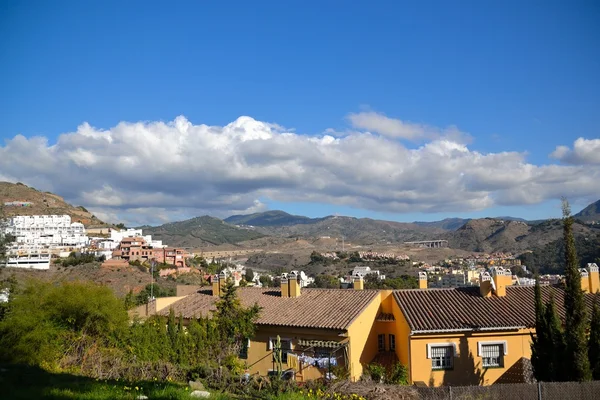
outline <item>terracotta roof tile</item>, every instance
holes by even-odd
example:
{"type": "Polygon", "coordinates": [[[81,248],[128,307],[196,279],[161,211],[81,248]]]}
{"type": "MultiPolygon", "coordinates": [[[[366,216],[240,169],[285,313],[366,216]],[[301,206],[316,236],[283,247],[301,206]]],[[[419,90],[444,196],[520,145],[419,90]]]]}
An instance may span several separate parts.
{"type": "MultiPolygon", "coordinates": [[[[534,286],[508,286],[506,296],[502,297],[493,296],[488,298],[480,296],[478,287],[442,289],[410,290],[399,290],[394,292],[394,296],[410,326],[412,332],[458,331],[479,330],[494,330],[521,327],[535,327],[534,286]]],[[[553,292],[557,312],[564,321],[564,312],[563,303],[564,291],[559,288],[542,286],[542,295],[545,302],[549,300],[553,292]]],[[[586,305],[591,311],[595,295],[585,294],[586,305]]]]}
{"type": "MultiPolygon", "coordinates": [[[[380,293],[375,290],[327,289],[312,289],[302,288],[301,296],[294,298],[281,297],[280,289],[243,287],[237,290],[238,297],[243,305],[247,307],[257,304],[262,308],[257,324],[332,329],[346,329],[362,311],[380,293]]],[[[186,318],[191,318],[209,315],[215,308],[216,297],[212,296],[210,289],[187,296],[171,305],[176,315],[181,315],[186,318]]],[[[168,315],[169,308],[159,311],[159,315],[168,315]]]]}

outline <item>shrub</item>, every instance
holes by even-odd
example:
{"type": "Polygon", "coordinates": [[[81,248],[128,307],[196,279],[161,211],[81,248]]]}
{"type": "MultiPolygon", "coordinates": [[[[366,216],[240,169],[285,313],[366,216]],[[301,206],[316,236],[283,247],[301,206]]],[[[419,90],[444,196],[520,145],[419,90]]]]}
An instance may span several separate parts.
{"type": "Polygon", "coordinates": [[[372,363],[365,366],[365,371],[366,375],[376,382],[382,382],[385,380],[386,374],[386,370],[384,366],[376,363],[372,363]]]}

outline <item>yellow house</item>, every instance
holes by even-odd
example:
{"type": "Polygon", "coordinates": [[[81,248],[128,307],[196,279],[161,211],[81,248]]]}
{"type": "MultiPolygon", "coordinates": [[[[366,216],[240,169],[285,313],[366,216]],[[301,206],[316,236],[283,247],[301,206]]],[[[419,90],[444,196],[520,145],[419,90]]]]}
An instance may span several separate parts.
{"type": "MultiPolygon", "coordinates": [[[[237,293],[243,306],[259,305],[262,309],[256,324],[256,336],[249,341],[241,356],[246,362],[250,373],[264,375],[275,369],[273,350],[277,336],[281,340],[284,368],[294,370],[298,380],[316,379],[338,371],[339,366],[347,371],[351,380],[360,379],[364,365],[376,362],[388,366],[398,361],[407,367],[410,383],[432,385],[481,385],[527,381],[531,373],[531,338],[535,325],[534,286],[513,286],[510,271],[497,267],[480,275],[480,286],[445,289],[427,289],[427,275],[419,274],[419,289],[401,290],[365,290],[362,276],[353,277],[353,289],[315,289],[301,288],[298,273],[282,274],[280,288],[239,287],[237,293]]],[[[187,319],[211,315],[226,279],[226,275],[214,276],[212,288],[161,301],[140,309],[142,313],[168,316],[170,308],[187,319]]],[[[582,274],[582,289],[586,290],[586,304],[592,309],[594,295],[589,292],[599,287],[598,266],[590,264],[582,274]]],[[[564,315],[562,289],[545,286],[541,290],[545,302],[553,295],[559,315],[564,315]]]]}
{"type": "MultiPolygon", "coordinates": [[[[335,374],[336,368],[341,367],[349,373],[350,379],[357,380],[362,374],[364,365],[370,363],[377,356],[382,345],[378,336],[378,332],[393,332],[392,307],[392,291],[364,290],[362,277],[355,277],[354,286],[356,290],[340,289],[312,289],[300,287],[299,274],[294,272],[282,276],[280,288],[239,287],[236,292],[243,306],[258,304],[262,309],[256,324],[256,334],[248,343],[241,356],[245,359],[250,373],[264,375],[275,368],[273,357],[273,348],[278,335],[280,337],[283,356],[284,369],[295,369],[298,381],[323,377],[330,372],[335,374]]],[[[157,314],[167,316],[170,309],[187,319],[208,315],[215,310],[215,304],[226,278],[225,274],[213,277],[212,290],[202,290],[184,297],[159,310],[157,314]]],[[[389,335],[382,347],[390,354],[394,356],[395,340],[390,351],[389,335]]]]}
{"type": "MultiPolygon", "coordinates": [[[[535,332],[534,286],[510,286],[512,281],[510,271],[497,267],[490,274],[486,272],[480,276],[480,287],[471,287],[444,289],[402,290],[394,292],[397,337],[401,338],[397,352],[400,361],[407,366],[411,382],[430,386],[449,385],[487,385],[495,383],[514,383],[528,381],[531,376],[531,334],[535,332]]],[[[564,293],[563,289],[546,286],[541,288],[543,301],[548,302],[552,294],[559,315],[564,315],[564,293]]],[[[598,268],[587,268],[593,272],[582,274],[582,288],[598,286],[598,268]]],[[[594,294],[585,294],[587,306],[592,309],[594,294]]]]}

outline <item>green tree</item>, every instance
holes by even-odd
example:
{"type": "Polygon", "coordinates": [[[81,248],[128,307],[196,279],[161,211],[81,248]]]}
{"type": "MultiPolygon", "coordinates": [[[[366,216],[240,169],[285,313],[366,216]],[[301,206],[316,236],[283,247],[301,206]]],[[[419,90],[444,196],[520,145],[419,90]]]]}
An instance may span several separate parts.
{"type": "Polygon", "coordinates": [[[246,268],[245,279],[248,282],[252,282],[253,280],[254,275],[254,271],[250,268],[246,268]]]}
{"type": "Polygon", "coordinates": [[[32,280],[10,298],[8,312],[0,324],[0,359],[10,362],[34,365],[56,365],[71,350],[78,349],[91,337],[99,346],[115,345],[126,332],[128,325],[128,316],[122,301],[114,296],[110,288],[90,283],[63,283],[59,285],[32,280]]]}
{"type": "Polygon", "coordinates": [[[270,276],[266,275],[261,275],[259,278],[259,280],[262,286],[265,287],[273,287],[273,280],[270,276]]]}
{"type": "Polygon", "coordinates": [[[119,223],[115,225],[116,228],[122,230],[126,229],[126,227],[124,223],[119,223]]]}
{"type": "Polygon", "coordinates": [[[310,286],[310,287],[319,288],[340,288],[340,283],[339,279],[333,276],[329,275],[319,275],[315,277],[315,281],[310,286]]]}
{"type": "Polygon", "coordinates": [[[155,283],[153,284],[151,283],[146,285],[146,287],[135,296],[132,303],[136,306],[148,303],[151,292],[154,298],[176,296],[176,288],[166,288],[155,283]]]}
{"type": "Polygon", "coordinates": [[[593,377],[594,380],[600,380],[600,308],[598,305],[598,294],[596,294],[593,310],[590,328],[590,335],[588,345],[588,354],[593,377]]]}
{"type": "Polygon", "coordinates": [[[322,263],[326,262],[326,258],[320,253],[316,251],[313,251],[310,255],[310,262],[311,264],[322,263]]]}
{"type": "Polygon", "coordinates": [[[260,307],[256,304],[248,308],[243,307],[237,295],[236,288],[232,279],[228,279],[222,291],[221,299],[216,303],[216,311],[213,316],[220,341],[222,351],[217,357],[220,362],[223,358],[233,354],[237,355],[244,341],[254,336],[255,332],[255,323],[260,311],[260,307]]]}
{"type": "Polygon", "coordinates": [[[11,243],[15,240],[14,236],[5,233],[5,230],[8,223],[4,213],[4,210],[2,206],[0,206],[0,266],[2,266],[6,261],[8,248],[11,243]]]}
{"type": "Polygon", "coordinates": [[[548,374],[549,381],[564,381],[566,377],[564,364],[565,346],[565,340],[561,322],[556,311],[553,295],[545,308],[546,337],[546,341],[545,345],[547,346],[545,350],[547,366],[546,367],[548,374]]]}
{"type": "Polygon", "coordinates": [[[583,292],[581,288],[581,276],[578,266],[578,261],[573,233],[573,219],[568,201],[564,198],[562,203],[563,215],[563,238],[565,245],[565,294],[564,298],[565,314],[565,338],[566,348],[565,371],[569,379],[575,381],[586,381],[591,379],[590,365],[588,356],[586,335],[587,319],[583,292]]]}
{"type": "Polygon", "coordinates": [[[359,252],[354,252],[349,256],[348,261],[351,263],[355,263],[360,262],[362,261],[362,257],[361,259],[359,252]]]}
{"type": "Polygon", "coordinates": [[[167,335],[169,339],[172,348],[174,348],[176,344],[177,338],[177,327],[174,309],[170,307],[169,312],[169,316],[167,322],[167,335]]]}
{"type": "Polygon", "coordinates": [[[534,373],[535,376],[538,381],[551,381],[551,375],[548,368],[549,348],[550,350],[547,328],[545,306],[543,302],[539,281],[539,277],[536,273],[535,296],[535,336],[532,332],[531,336],[532,342],[531,347],[532,353],[531,360],[534,373]]]}

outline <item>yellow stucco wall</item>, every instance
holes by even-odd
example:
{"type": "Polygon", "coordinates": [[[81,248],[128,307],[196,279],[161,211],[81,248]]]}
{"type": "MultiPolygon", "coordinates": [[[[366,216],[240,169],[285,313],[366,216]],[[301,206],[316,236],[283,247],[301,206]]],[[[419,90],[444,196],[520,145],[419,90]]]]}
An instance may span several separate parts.
{"type": "MultiPolygon", "coordinates": [[[[274,368],[272,350],[269,346],[269,340],[273,338],[274,342],[279,334],[281,340],[288,339],[292,339],[292,349],[297,349],[299,339],[310,340],[337,341],[341,343],[346,340],[345,332],[336,330],[286,327],[259,325],[257,329],[255,336],[250,342],[247,360],[241,360],[246,362],[250,374],[267,375],[268,371],[274,368]]],[[[306,367],[299,373],[303,380],[316,379],[323,376],[322,371],[315,367],[306,367]]],[[[340,350],[336,355],[341,355],[344,350],[340,350]]],[[[287,369],[287,364],[283,364],[283,370],[287,369]]]]}
{"type": "Polygon", "coordinates": [[[360,315],[350,326],[348,330],[348,334],[350,339],[350,371],[351,379],[358,380],[361,376],[363,372],[363,366],[371,362],[378,352],[378,334],[385,334],[386,346],[387,351],[389,342],[389,334],[396,334],[396,347],[398,352],[398,336],[396,327],[394,322],[384,322],[376,321],[377,316],[381,312],[393,314],[393,298],[391,290],[381,290],[378,295],[363,311],[360,315]]]}
{"type": "Polygon", "coordinates": [[[522,357],[531,358],[530,337],[530,330],[519,330],[500,332],[473,332],[433,335],[414,335],[409,338],[411,382],[423,382],[430,386],[449,385],[491,385],[522,357]],[[427,358],[427,344],[437,344],[440,343],[454,343],[457,353],[454,358],[454,367],[450,370],[432,370],[431,359],[427,358]],[[478,353],[478,342],[506,342],[507,350],[504,356],[504,366],[497,368],[482,368],[482,359],[478,353]]]}
{"type": "Polygon", "coordinates": [[[411,375],[410,352],[410,328],[404,316],[394,299],[392,311],[395,319],[395,323],[394,323],[396,338],[396,354],[399,360],[408,370],[410,380],[411,375]]]}
{"type": "Polygon", "coordinates": [[[381,296],[376,296],[357,318],[353,322],[348,329],[348,335],[350,339],[349,358],[349,364],[350,376],[352,380],[358,380],[362,374],[363,370],[363,364],[368,364],[377,352],[377,336],[375,320],[380,310],[381,300],[381,296]]]}
{"type": "Polygon", "coordinates": [[[172,297],[166,297],[156,298],[156,312],[158,312],[164,309],[177,301],[181,300],[182,299],[187,296],[176,296],[172,297]]]}

